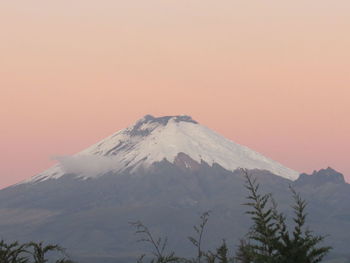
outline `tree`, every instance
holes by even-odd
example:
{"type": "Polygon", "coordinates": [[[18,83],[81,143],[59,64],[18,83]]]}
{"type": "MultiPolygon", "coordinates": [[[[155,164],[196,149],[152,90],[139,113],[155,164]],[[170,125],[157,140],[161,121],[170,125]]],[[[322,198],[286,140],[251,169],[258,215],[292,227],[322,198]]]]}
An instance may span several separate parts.
{"type": "Polygon", "coordinates": [[[229,257],[229,251],[225,240],[223,240],[222,244],[218,249],[217,247],[216,254],[216,258],[218,259],[219,263],[228,263],[233,261],[233,258],[229,257]]]}
{"type": "MultiPolygon", "coordinates": [[[[155,238],[147,226],[145,226],[142,222],[138,221],[136,222],[129,223],[132,225],[136,228],[136,234],[142,235],[141,236],[141,237],[138,241],[146,242],[146,243],[150,244],[153,248],[152,255],[153,253],[153,259],[149,262],[154,263],[161,263],[178,262],[179,258],[175,256],[174,252],[167,253],[165,252],[167,244],[167,238],[155,238]]],[[[137,262],[142,263],[146,255],[144,254],[142,255],[141,255],[137,262]]]]}
{"type": "Polygon", "coordinates": [[[295,226],[291,235],[288,232],[284,220],[281,220],[282,227],[280,232],[281,234],[280,247],[281,261],[288,263],[296,262],[307,263],[315,263],[320,262],[324,257],[331,249],[331,247],[318,247],[319,243],[323,241],[325,237],[318,235],[314,235],[310,230],[305,227],[306,217],[305,209],[307,204],[293,188],[290,188],[292,193],[295,204],[292,206],[295,215],[293,219],[295,226]]]}
{"type": "Polygon", "coordinates": [[[324,247],[319,244],[324,240],[325,236],[315,235],[305,227],[306,217],[305,209],[307,204],[293,188],[290,187],[294,201],[293,209],[294,215],[293,221],[295,225],[291,234],[286,224],[286,218],[282,213],[278,212],[277,205],[271,194],[260,194],[259,189],[259,185],[255,179],[252,179],[246,170],[242,170],[246,178],[246,187],[249,192],[247,199],[250,200],[245,205],[251,208],[246,213],[250,215],[253,223],[248,234],[249,243],[241,242],[237,255],[239,262],[250,263],[315,263],[320,262],[331,249],[331,247],[326,246],[324,247]]]}
{"type": "MultiPolygon", "coordinates": [[[[50,245],[44,245],[43,242],[36,243],[34,242],[30,242],[28,245],[29,248],[30,246],[33,250],[31,253],[33,257],[34,263],[44,263],[48,262],[47,255],[48,252],[58,252],[62,253],[65,251],[61,247],[57,245],[53,245],[49,244],[50,245]]],[[[65,259],[61,259],[63,260],[59,260],[56,262],[62,262],[68,261],[65,259]]]]}
{"type": "Polygon", "coordinates": [[[215,253],[211,252],[212,251],[204,252],[204,254],[203,252],[206,263],[229,263],[234,261],[234,258],[230,257],[229,254],[229,250],[226,244],[226,242],[227,241],[223,240],[221,245],[216,249],[215,253]]]}
{"type": "Polygon", "coordinates": [[[235,256],[236,262],[241,263],[249,263],[253,262],[253,249],[251,245],[246,240],[242,239],[241,239],[239,244],[238,249],[235,256]]]}
{"type": "Polygon", "coordinates": [[[247,198],[249,203],[243,204],[251,208],[246,213],[250,215],[253,223],[248,234],[249,239],[253,242],[249,246],[251,250],[254,254],[254,262],[260,263],[270,263],[279,262],[275,259],[277,259],[278,255],[276,247],[277,238],[276,234],[279,229],[278,228],[274,221],[274,212],[273,208],[269,208],[268,206],[271,196],[270,194],[260,194],[259,189],[260,185],[257,183],[256,179],[252,179],[248,174],[246,170],[244,170],[246,177],[246,188],[250,193],[247,198]]]}
{"type": "MultiPolygon", "coordinates": [[[[204,212],[200,217],[201,222],[197,225],[194,225],[193,227],[195,231],[197,236],[195,237],[192,236],[188,237],[188,238],[192,244],[196,247],[197,251],[197,254],[196,259],[193,260],[193,262],[201,263],[202,257],[206,255],[205,254],[202,250],[202,240],[206,224],[207,224],[209,218],[210,212],[211,211],[206,211],[208,212],[204,212]]],[[[211,255],[207,255],[207,259],[209,259],[211,255]]]]}
{"type": "Polygon", "coordinates": [[[3,240],[1,240],[0,243],[0,262],[3,263],[24,263],[28,262],[28,259],[23,254],[27,252],[26,249],[26,245],[24,244],[22,245],[17,242],[15,242],[8,244],[3,240]]]}

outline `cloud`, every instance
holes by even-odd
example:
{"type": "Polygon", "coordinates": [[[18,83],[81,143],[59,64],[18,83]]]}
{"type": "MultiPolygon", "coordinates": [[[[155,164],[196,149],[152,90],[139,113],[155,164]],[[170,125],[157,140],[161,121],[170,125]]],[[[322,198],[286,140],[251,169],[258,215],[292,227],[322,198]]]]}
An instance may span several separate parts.
{"type": "Polygon", "coordinates": [[[53,158],[58,161],[61,167],[65,173],[69,173],[76,174],[82,176],[92,177],[101,174],[103,174],[117,167],[118,160],[115,158],[86,155],[78,155],[74,156],[57,156],[53,158]]]}

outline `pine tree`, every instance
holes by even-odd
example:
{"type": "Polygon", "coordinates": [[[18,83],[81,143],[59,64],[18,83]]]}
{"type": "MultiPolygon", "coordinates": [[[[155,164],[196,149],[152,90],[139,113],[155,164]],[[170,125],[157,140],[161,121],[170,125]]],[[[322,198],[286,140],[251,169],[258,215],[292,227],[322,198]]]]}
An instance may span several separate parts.
{"type": "Polygon", "coordinates": [[[248,234],[249,244],[245,243],[241,243],[236,257],[239,262],[250,263],[319,263],[327,255],[331,248],[327,246],[319,246],[325,237],[319,235],[315,235],[305,227],[306,215],[305,209],[307,204],[292,187],[291,190],[293,196],[294,202],[293,208],[294,216],[293,220],[295,225],[291,234],[286,224],[286,218],[282,213],[278,212],[277,204],[270,194],[260,194],[259,189],[259,184],[249,176],[247,170],[243,170],[246,178],[246,187],[249,192],[248,201],[245,205],[251,208],[247,212],[251,217],[253,224],[248,234]]]}
{"type": "Polygon", "coordinates": [[[305,227],[306,217],[306,213],[305,211],[307,204],[293,188],[290,188],[292,193],[295,204],[292,207],[294,211],[294,216],[293,220],[295,224],[293,231],[291,235],[289,234],[285,225],[285,218],[281,219],[281,223],[283,227],[280,232],[281,233],[281,237],[279,245],[280,257],[281,262],[290,263],[294,262],[307,263],[315,263],[320,262],[324,257],[331,249],[331,247],[318,247],[319,243],[323,241],[325,237],[318,235],[313,235],[313,233],[305,227]]]}
{"type": "Polygon", "coordinates": [[[221,245],[216,249],[215,253],[211,252],[212,251],[204,252],[203,252],[206,263],[229,263],[234,262],[234,259],[233,258],[229,256],[229,250],[228,248],[225,240],[223,240],[221,245]]]}
{"type": "Polygon", "coordinates": [[[245,240],[241,238],[235,258],[237,263],[252,263],[254,259],[254,255],[252,246],[245,240]]]}
{"type": "Polygon", "coordinates": [[[259,193],[259,185],[256,181],[256,179],[252,179],[248,174],[246,170],[244,170],[246,177],[246,187],[250,193],[247,198],[249,201],[245,205],[251,208],[246,213],[250,215],[253,223],[248,234],[249,239],[253,242],[250,245],[250,249],[254,255],[254,262],[259,263],[281,263],[277,260],[278,256],[278,252],[276,248],[276,243],[278,238],[277,233],[279,229],[278,228],[275,222],[275,218],[274,209],[268,206],[271,198],[271,194],[263,194],[263,195],[259,193]]]}
{"type": "Polygon", "coordinates": [[[228,263],[232,261],[232,260],[229,256],[228,251],[229,253],[228,248],[224,239],[222,245],[218,248],[216,252],[216,256],[218,260],[219,263],[228,263]]]}

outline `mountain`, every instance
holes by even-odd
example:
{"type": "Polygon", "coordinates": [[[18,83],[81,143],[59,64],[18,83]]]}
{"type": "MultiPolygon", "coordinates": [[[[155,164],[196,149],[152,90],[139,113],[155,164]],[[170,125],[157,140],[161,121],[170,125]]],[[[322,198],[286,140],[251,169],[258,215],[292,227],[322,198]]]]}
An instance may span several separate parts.
{"type": "Polygon", "coordinates": [[[344,184],[345,182],[344,176],[330,167],[327,167],[329,168],[318,170],[320,171],[315,171],[310,175],[303,173],[300,176],[298,182],[301,184],[313,184],[317,183],[320,185],[327,183],[344,184]]]}
{"type": "Polygon", "coordinates": [[[194,170],[195,164],[204,162],[210,165],[217,164],[228,170],[232,171],[241,168],[267,170],[277,175],[293,180],[297,179],[298,173],[248,148],[235,143],[201,125],[188,116],[168,116],[156,118],[150,115],[146,115],[132,126],[116,133],[81,152],[69,158],[62,159],[60,164],[24,182],[29,183],[55,178],[59,178],[68,173],[73,173],[84,179],[101,176],[108,172],[117,173],[127,171],[135,174],[141,169],[148,169],[155,163],[165,160],[194,170]]]}
{"type": "Polygon", "coordinates": [[[331,234],[327,241],[336,248],[333,255],[347,256],[348,251],[350,223],[349,185],[341,180],[342,175],[330,168],[309,175],[303,174],[298,178],[298,173],[245,147],[226,139],[187,116],[169,116],[157,118],[147,115],[130,127],[118,132],[74,156],[61,158],[59,164],[36,176],[0,191],[0,232],[2,238],[25,241],[32,240],[58,243],[67,248],[73,258],[80,262],[134,262],[135,257],[143,253],[146,247],[136,242],[137,238],[129,222],[141,220],[157,235],[169,236],[169,246],[183,255],[192,255],[193,250],[186,238],[194,232],[192,226],[197,223],[201,213],[208,210],[212,211],[204,238],[206,247],[215,248],[224,237],[233,250],[237,242],[247,232],[250,222],[243,206],[247,194],[239,167],[248,168],[250,173],[258,179],[262,187],[262,191],[273,193],[282,210],[288,213],[292,201],[289,189],[290,184],[305,197],[309,204],[309,223],[311,228],[322,234],[331,234]]]}

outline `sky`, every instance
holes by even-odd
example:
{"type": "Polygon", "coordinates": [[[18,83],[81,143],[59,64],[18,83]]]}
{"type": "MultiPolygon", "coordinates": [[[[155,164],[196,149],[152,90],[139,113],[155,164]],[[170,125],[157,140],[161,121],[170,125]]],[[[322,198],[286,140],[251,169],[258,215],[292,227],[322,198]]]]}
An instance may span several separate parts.
{"type": "Polygon", "coordinates": [[[0,187],[11,185],[36,174],[56,163],[56,156],[71,155],[115,132],[130,125],[147,113],[156,116],[186,114],[237,143],[245,145],[299,172],[309,172],[330,166],[343,173],[350,182],[350,70],[350,0],[302,0],[289,1],[261,0],[240,1],[232,0],[122,0],[62,0],[58,1],[36,0],[20,1],[0,1],[0,187]]]}

